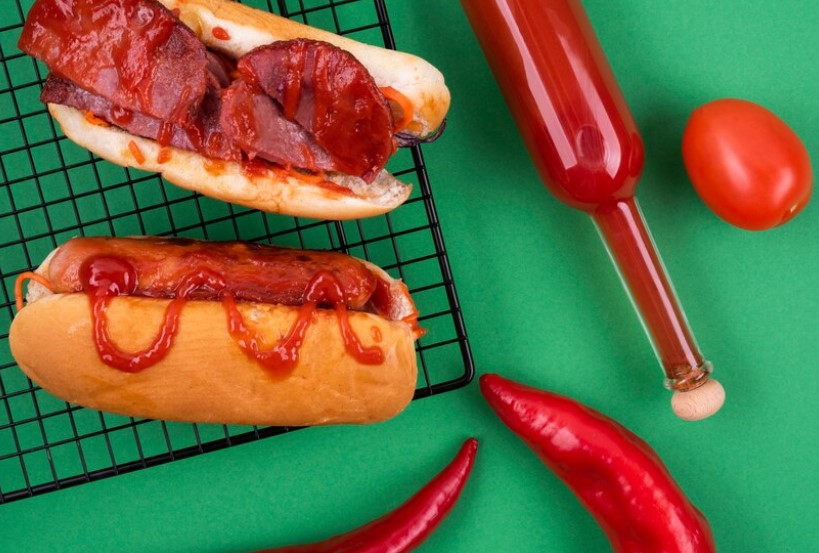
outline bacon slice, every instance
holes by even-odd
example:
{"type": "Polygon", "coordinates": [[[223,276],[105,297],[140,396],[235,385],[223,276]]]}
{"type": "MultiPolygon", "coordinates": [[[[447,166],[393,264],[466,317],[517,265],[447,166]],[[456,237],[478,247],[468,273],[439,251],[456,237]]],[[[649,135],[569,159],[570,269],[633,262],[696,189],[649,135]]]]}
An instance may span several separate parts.
{"type": "Polygon", "coordinates": [[[219,123],[221,104],[220,96],[222,92],[215,86],[209,87],[205,97],[194,117],[185,124],[167,123],[147,115],[125,109],[115,105],[108,99],[95,95],[64,79],[49,74],[40,97],[42,103],[54,103],[69,106],[87,112],[135,135],[156,140],[163,146],[171,146],[200,153],[206,157],[213,159],[238,161],[242,159],[242,153],[239,147],[226,138],[219,123]]]}
{"type": "Polygon", "coordinates": [[[167,145],[197,152],[210,159],[238,161],[257,157],[290,168],[319,172],[339,172],[373,182],[395,150],[393,115],[389,103],[367,70],[352,54],[329,43],[300,39],[278,42],[252,50],[236,62],[210,51],[173,13],[154,0],[34,0],[19,42],[20,49],[48,64],[51,74],[41,97],[43,101],[73,106],[136,135],[167,145]]]}
{"type": "Polygon", "coordinates": [[[243,56],[238,63],[238,71],[248,83],[261,89],[281,105],[286,118],[299,124],[312,135],[316,143],[332,157],[336,170],[372,181],[386,164],[393,151],[393,119],[389,105],[366,68],[351,54],[328,43],[299,39],[279,42],[257,48],[243,56]]]}
{"type": "Polygon", "coordinates": [[[185,26],[168,10],[157,2],[142,0],[37,0],[29,12],[19,43],[20,50],[45,62],[51,72],[75,83],[84,89],[109,100],[118,106],[162,120],[185,123],[205,97],[208,81],[206,49],[193,32],[185,26]]]}
{"type": "Polygon", "coordinates": [[[227,138],[248,154],[251,159],[257,156],[261,158],[284,166],[295,167],[312,171],[335,170],[336,166],[330,155],[316,143],[312,136],[298,124],[285,118],[279,106],[270,96],[252,88],[243,80],[239,78],[224,93],[220,124],[227,138]]]}

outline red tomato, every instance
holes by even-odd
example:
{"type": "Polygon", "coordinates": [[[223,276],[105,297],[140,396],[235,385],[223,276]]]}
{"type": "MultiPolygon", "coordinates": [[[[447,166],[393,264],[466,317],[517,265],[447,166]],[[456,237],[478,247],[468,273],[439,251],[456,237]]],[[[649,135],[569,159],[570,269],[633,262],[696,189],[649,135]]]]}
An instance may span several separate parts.
{"type": "Polygon", "coordinates": [[[682,146],[683,158],[688,174],[698,193],[707,206],[719,216],[733,225],[750,230],[762,230],[778,226],[791,219],[805,207],[811,196],[813,175],[807,150],[796,134],[785,123],[769,110],[748,101],[735,99],[721,99],[701,106],[693,112],[684,132],[682,146]]]}

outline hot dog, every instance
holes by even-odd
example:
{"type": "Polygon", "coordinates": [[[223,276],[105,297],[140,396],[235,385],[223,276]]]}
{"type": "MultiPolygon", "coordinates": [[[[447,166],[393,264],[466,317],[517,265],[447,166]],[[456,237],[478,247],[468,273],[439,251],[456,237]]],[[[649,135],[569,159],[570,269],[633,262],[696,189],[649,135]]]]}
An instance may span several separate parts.
{"type": "Polygon", "coordinates": [[[9,331],[10,350],[23,371],[46,391],[66,400],[89,408],[137,417],[207,423],[298,426],[382,421],[399,413],[412,398],[418,377],[413,341],[424,332],[417,325],[418,314],[405,285],[370,263],[338,253],[301,250],[237,242],[210,243],[190,240],[147,238],[74,238],[56,249],[33,274],[23,274],[18,281],[18,312],[9,331]],[[22,282],[29,278],[27,302],[23,307],[22,282]]]}
{"type": "Polygon", "coordinates": [[[68,138],[113,163],[161,173],[169,182],[216,198],[271,212],[325,219],[349,219],[380,214],[399,206],[411,191],[383,168],[398,146],[437,136],[451,99],[440,71],[415,56],[360,43],[227,0],[35,0],[18,43],[21,50],[45,62],[50,71],[41,98],[68,138]]]}

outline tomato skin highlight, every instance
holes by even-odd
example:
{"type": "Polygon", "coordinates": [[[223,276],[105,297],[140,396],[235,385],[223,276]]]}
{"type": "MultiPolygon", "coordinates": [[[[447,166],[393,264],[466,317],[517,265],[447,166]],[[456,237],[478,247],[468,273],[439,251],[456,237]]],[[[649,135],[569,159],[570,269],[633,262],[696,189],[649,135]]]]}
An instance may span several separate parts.
{"type": "Polygon", "coordinates": [[[737,99],[720,99],[704,105],[694,110],[684,131],[682,143],[683,160],[690,179],[702,200],[717,215],[732,225],[749,230],[764,230],[778,226],[790,220],[806,206],[811,196],[813,176],[809,155],[804,145],[794,131],[771,111],[749,101],[737,99]]]}

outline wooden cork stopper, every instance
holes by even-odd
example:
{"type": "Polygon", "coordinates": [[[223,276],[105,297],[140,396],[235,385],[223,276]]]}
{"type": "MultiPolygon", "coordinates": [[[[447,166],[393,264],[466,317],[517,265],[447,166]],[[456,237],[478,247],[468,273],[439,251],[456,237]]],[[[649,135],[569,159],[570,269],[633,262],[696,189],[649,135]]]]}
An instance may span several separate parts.
{"type": "Polygon", "coordinates": [[[682,419],[690,421],[695,421],[704,419],[716,413],[720,409],[724,402],[725,398],[725,392],[723,387],[718,381],[709,378],[704,384],[692,390],[683,392],[679,391],[675,391],[672,396],[671,403],[672,409],[676,415],[682,419]]]}

